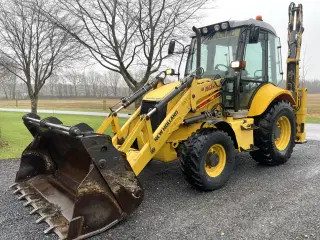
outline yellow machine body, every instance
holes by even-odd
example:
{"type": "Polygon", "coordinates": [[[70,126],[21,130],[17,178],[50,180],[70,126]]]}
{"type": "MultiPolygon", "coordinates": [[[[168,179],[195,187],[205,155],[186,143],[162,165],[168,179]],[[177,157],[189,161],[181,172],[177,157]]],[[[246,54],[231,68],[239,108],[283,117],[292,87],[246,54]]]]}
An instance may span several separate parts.
{"type": "MultiPolygon", "coordinates": [[[[233,137],[235,148],[239,152],[252,150],[254,142],[253,135],[254,117],[260,115],[276,100],[288,100],[293,106],[297,106],[290,91],[277,87],[270,83],[263,86],[258,90],[254,96],[250,107],[247,116],[239,118],[227,117],[220,117],[217,125],[212,121],[205,121],[192,124],[186,126],[182,124],[184,119],[199,115],[199,113],[210,110],[216,104],[221,102],[221,88],[220,83],[222,79],[213,80],[209,79],[198,79],[193,82],[191,87],[182,92],[169,102],[166,109],[166,117],[153,133],[150,119],[146,116],[140,116],[141,108],[137,109],[120,130],[117,117],[112,116],[106,119],[96,133],[102,133],[112,124],[114,133],[113,142],[114,146],[121,151],[127,153],[127,158],[134,172],[138,175],[148,163],[152,159],[168,162],[177,159],[177,148],[181,142],[185,140],[198,130],[202,128],[219,128],[219,126],[233,137]],[[130,146],[137,140],[139,150],[130,146]],[[118,144],[119,139],[125,136],[125,140],[123,144],[118,144]]],[[[161,100],[173,91],[179,84],[179,82],[174,82],[155,89],[144,96],[143,101],[152,101],[157,102],[161,100]]],[[[297,113],[297,123],[305,120],[306,109],[303,107],[297,113]]],[[[296,139],[304,139],[297,131],[296,139]]]]}

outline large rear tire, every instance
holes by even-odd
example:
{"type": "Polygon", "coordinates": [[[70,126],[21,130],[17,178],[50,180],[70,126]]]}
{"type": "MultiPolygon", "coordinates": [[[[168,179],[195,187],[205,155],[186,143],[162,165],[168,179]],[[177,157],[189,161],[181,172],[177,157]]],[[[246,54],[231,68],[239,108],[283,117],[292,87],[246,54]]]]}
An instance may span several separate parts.
{"type": "Polygon", "coordinates": [[[260,163],[270,165],[279,165],[284,163],[288,161],[291,156],[293,149],[295,145],[295,134],[296,132],[295,117],[291,106],[288,102],[282,101],[276,103],[267,110],[262,116],[255,119],[255,123],[258,127],[258,129],[254,130],[254,144],[260,149],[250,153],[254,160],[260,163]]]}
{"type": "Polygon", "coordinates": [[[233,171],[235,163],[235,148],[232,139],[224,132],[213,129],[200,129],[186,140],[180,148],[179,153],[180,166],[186,180],[192,185],[201,190],[212,190],[217,189],[224,185],[229,179],[233,171]]]}

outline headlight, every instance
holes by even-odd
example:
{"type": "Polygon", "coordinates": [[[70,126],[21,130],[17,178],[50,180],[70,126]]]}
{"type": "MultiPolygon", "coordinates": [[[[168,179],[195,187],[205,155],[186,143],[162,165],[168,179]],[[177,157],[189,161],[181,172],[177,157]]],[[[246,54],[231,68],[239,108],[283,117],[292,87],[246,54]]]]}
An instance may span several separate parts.
{"type": "Polygon", "coordinates": [[[224,23],[222,23],[221,26],[222,30],[224,30],[228,29],[228,23],[226,22],[224,23]]]}
{"type": "Polygon", "coordinates": [[[206,27],[202,28],[202,32],[203,34],[207,34],[208,33],[208,29],[209,28],[206,27]]]}
{"type": "Polygon", "coordinates": [[[240,61],[232,61],[231,63],[231,67],[234,68],[240,68],[240,63],[241,65],[240,61]]]}
{"type": "Polygon", "coordinates": [[[246,61],[232,61],[231,63],[231,67],[234,69],[245,69],[246,65],[246,61]]]}
{"type": "Polygon", "coordinates": [[[218,25],[214,25],[214,29],[215,31],[219,31],[220,30],[220,26],[218,25]]]}

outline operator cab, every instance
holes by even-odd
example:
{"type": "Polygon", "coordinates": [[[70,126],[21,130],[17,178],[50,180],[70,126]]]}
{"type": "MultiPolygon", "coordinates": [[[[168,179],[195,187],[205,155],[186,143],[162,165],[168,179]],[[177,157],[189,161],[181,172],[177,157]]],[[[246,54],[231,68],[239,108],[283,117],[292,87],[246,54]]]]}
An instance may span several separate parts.
{"type": "MultiPolygon", "coordinates": [[[[206,26],[199,29],[201,34],[200,66],[202,67],[203,71],[201,78],[223,79],[224,83],[222,97],[222,101],[225,109],[230,109],[236,111],[249,109],[251,101],[257,89],[266,83],[270,82],[278,86],[283,78],[281,62],[281,49],[280,40],[276,35],[274,28],[266,22],[263,22],[261,16],[258,16],[256,20],[252,19],[241,21],[229,21],[206,26]],[[239,62],[240,66],[236,67],[235,62],[239,62]]],[[[185,75],[195,71],[197,67],[197,37],[193,35],[187,62],[185,75]]]]}

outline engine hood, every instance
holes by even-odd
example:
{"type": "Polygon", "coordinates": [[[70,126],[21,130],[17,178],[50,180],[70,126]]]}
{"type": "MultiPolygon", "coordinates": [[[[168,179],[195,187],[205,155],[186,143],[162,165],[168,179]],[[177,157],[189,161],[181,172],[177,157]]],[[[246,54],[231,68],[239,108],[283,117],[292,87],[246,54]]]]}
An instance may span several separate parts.
{"type": "Polygon", "coordinates": [[[143,100],[150,101],[158,101],[162,99],[168,95],[171,92],[175,89],[175,87],[180,85],[180,83],[181,82],[177,81],[165,85],[161,87],[151,91],[144,96],[143,100]]]}

